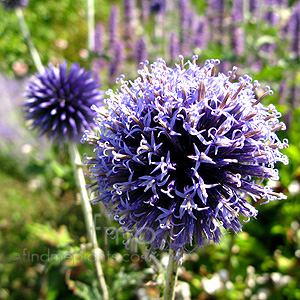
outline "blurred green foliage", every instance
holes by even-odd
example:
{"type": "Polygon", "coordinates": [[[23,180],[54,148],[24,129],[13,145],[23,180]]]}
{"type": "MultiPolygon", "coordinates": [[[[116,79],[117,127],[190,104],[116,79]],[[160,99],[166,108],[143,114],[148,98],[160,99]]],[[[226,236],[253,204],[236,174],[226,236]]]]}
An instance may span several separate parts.
{"type": "MultiPolygon", "coordinates": [[[[62,1],[58,0],[50,1],[30,0],[28,6],[24,11],[24,16],[32,36],[33,40],[37,47],[43,63],[46,64],[51,61],[55,62],[64,59],[70,62],[80,62],[83,66],[87,66],[88,62],[80,57],[79,53],[81,49],[86,49],[87,33],[85,2],[81,0],[66,0],[62,1]],[[66,49],[60,48],[58,42],[60,40],[67,40],[68,46],[66,49]]],[[[29,74],[36,71],[27,48],[26,42],[23,37],[20,28],[17,17],[13,11],[5,11],[0,4],[1,23],[0,21],[0,70],[10,76],[15,75],[12,69],[13,62],[20,61],[25,62],[29,68],[29,74]]],[[[96,19],[107,20],[109,12],[110,4],[104,0],[95,0],[96,14],[96,19]]]]}
{"type": "MultiPolygon", "coordinates": [[[[29,153],[26,161],[21,162],[23,155],[19,150],[19,157],[1,149],[0,154],[1,209],[0,218],[0,300],[29,299],[102,299],[96,282],[90,246],[85,239],[86,235],[71,166],[66,153],[53,146],[46,149],[43,160],[36,157],[36,149],[29,153]]],[[[179,282],[189,283],[192,299],[249,299],[253,300],[274,299],[300,299],[300,200],[299,191],[290,189],[292,182],[296,189],[300,181],[300,109],[293,108],[288,94],[286,101],[278,106],[284,119],[288,111],[292,112],[287,132],[280,133],[280,139],[287,137],[291,146],[283,151],[291,159],[288,166],[279,166],[281,181],[275,188],[288,194],[288,199],[259,206],[259,214],[257,219],[245,224],[243,232],[237,235],[225,232],[220,245],[210,245],[185,257],[185,261],[179,275],[179,282]],[[209,294],[209,283],[221,287],[209,294]]],[[[81,0],[47,1],[31,0],[24,14],[37,48],[45,64],[65,59],[70,62],[77,62],[86,67],[90,67],[91,59],[80,56],[80,50],[86,48],[87,35],[85,1],[81,0]],[[67,40],[68,48],[59,47],[59,40],[67,40]]],[[[143,293],[150,299],[161,297],[164,265],[166,254],[161,252],[149,262],[141,258],[145,251],[145,245],[131,245],[129,250],[125,250],[121,233],[114,240],[106,236],[105,231],[113,226],[106,217],[101,207],[95,206],[96,223],[99,228],[97,232],[100,244],[103,250],[103,265],[106,279],[111,290],[111,299],[139,299],[143,293]]],[[[242,25],[247,35],[247,45],[245,55],[239,58],[240,73],[248,73],[264,85],[270,84],[275,91],[275,96],[264,99],[266,104],[279,102],[279,83],[287,77],[289,87],[300,82],[299,62],[286,48],[278,34],[279,28],[263,23],[250,21],[242,25]],[[270,62],[268,56],[258,50],[265,42],[277,44],[274,62],[270,62]],[[251,70],[246,61],[250,55],[264,63],[259,71],[251,70]]],[[[13,12],[6,12],[0,6],[0,70],[10,77],[17,77],[12,66],[18,60],[29,66],[28,74],[32,74],[35,69],[20,31],[17,19],[13,12]]],[[[235,63],[235,58],[229,44],[224,45],[212,44],[204,51],[197,50],[200,62],[212,57],[235,63]]],[[[95,0],[97,20],[107,21],[112,2],[95,0]]],[[[193,1],[199,13],[204,13],[206,1],[193,1]]],[[[91,152],[89,146],[81,146],[80,153],[91,152]]],[[[144,28],[146,32],[151,31],[151,23],[144,28]]],[[[281,18],[286,18],[287,11],[281,11],[281,18]]]]}

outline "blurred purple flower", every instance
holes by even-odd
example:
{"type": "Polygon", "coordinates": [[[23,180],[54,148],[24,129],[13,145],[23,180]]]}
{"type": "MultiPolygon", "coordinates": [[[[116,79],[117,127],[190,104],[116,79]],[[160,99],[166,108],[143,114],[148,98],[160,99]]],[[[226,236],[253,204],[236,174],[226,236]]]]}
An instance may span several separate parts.
{"type": "Polygon", "coordinates": [[[105,40],[104,42],[105,37],[105,33],[103,23],[99,22],[96,27],[95,32],[95,46],[94,51],[96,55],[92,62],[92,66],[91,68],[93,72],[94,77],[100,85],[102,82],[101,75],[101,71],[107,67],[107,65],[106,61],[104,57],[105,53],[105,40]]]}
{"type": "Polygon", "coordinates": [[[1,0],[1,2],[4,8],[7,9],[12,10],[18,8],[26,7],[28,5],[29,1],[30,0],[1,0]]]}
{"type": "Polygon", "coordinates": [[[123,36],[125,43],[125,48],[129,50],[129,56],[131,56],[134,49],[134,45],[133,41],[135,37],[134,27],[135,11],[136,3],[135,5],[135,0],[123,0],[123,36]]]}
{"type": "Polygon", "coordinates": [[[135,59],[138,63],[147,59],[148,59],[148,53],[146,47],[145,41],[143,37],[139,39],[136,46],[136,52],[135,59]]]}
{"type": "Polygon", "coordinates": [[[238,26],[233,26],[230,31],[231,33],[231,46],[235,57],[240,57],[244,55],[245,49],[245,34],[244,29],[238,26]]]}
{"type": "Polygon", "coordinates": [[[294,84],[291,89],[291,99],[293,107],[296,109],[299,107],[299,88],[297,84],[294,84]]]}
{"type": "Polygon", "coordinates": [[[292,20],[291,25],[292,27],[290,31],[292,34],[292,50],[296,56],[297,57],[299,57],[300,55],[300,6],[298,6],[294,11],[292,16],[291,17],[292,20]]]}
{"type": "Polygon", "coordinates": [[[104,27],[102,23],[101,22],[97,24],[95,31],[95,47],[94,51],[99,54],[103,54],[104,50],[104,27]]]}
{"type": "Polygon", "coordinates": [[[102,99],[102,95],[98,88],[99,86],[96,80],[91,77],[91,72],[86,73],[84,69],[77,64],[73,64],[67,73],[67,63],[62,63],[57,69],[49,63],[49,68],[45,68],[42,74],[37,73],[29,82],[26,87],[26,102],[25,106],[26,120],[30,120],[32,129],[37,128],[40,134],[44,134],[58,142],[69,141],[77,141],[78,139],[86,129],[90,129],[93,124],[93,119],[94,115],[90,109],[91,105],[99,104],[102,99]]]}
{"type": "Polygon", "coordinates": [[[278,13],[278,10],[281,4],[281,1],[275,0],[265,0],[264,3],[264,12],[265,10],[264,16],[265,20],[271,25],[273,26],[278,25],[278,24],[280,21],[280,17],[278,13]]]}
{"type": "Polygon", "coordinates": [[[91,67],[93,74],[93,76],[100,86],[101,85],[102,85],[101,71],[103,70],[104,63],[101,61],[104,59],[100,58],[95,58],[97,59],[93,59],[92,63],[92,67],[91,67]]]}
{"type": "Polygon", "coordinates": [[[170,33],[169,51],[170,55],[170,59],[171,61],[175,61],[177,59],[180,52],[179,49],[179,41],[178,34],[176,32],[172,31],[170,33]]]}
{"type": "MultiPolygon", "coordinates": [[[[196,33],[195,34],[197,22],[197,16],[195,11],[191,8],[188,12],[188,34],[190,37],[194,37],[196,33]]],[[[192,45],[193,39],[190,39],[189,44],[192,45]]]]}
{"type": "Polygon", "coordinates": [[[243,0],[233,0],[232,5],[231,15],[231,19],[233,23],[238,23],[243,22],[243,0]]]}
{"type": "Polygon", "coordinates": [[[276,50],[277,46],[277,44],[275,43],[264,43],[260,48],[259,50],[265,53],[265,55],[268,59],[269,62],[273,61],[275,59],[276,61],[276,57],[274,57],[274,51],[276,50]]]}
{"type": "Polygon", "coordinates": [[[249,11],[251,12],[253,17],[256,18],[258,17],[260,9],[260,0],[250,0],[249,3],[249,11]]]}
{"type": "Polygon", "coordinates": [[[165,11],[166,5],[165,0],[152,0],[150,4],[150,11],[153,13],[157,14],[164,13],[165,11]]]}
{"type": "Polygon", "coordinates": [[[286,100],[288,92],[287,80],[285,79],[284,79],[280,81],[279,92],[279,104],[284,105],[288,104],[286,102],[286,100]]]}
{"type": "Polygon", "coordinates": [[[286,125],[288,131],[290,129],[293,117],[292,114],[292,110],[290,109],[288,109],[285,114],[284,117],[284,121],[286,125]]]}
{"type": "Polygon", "coordinates": [[[238,23],[244,22],[243,21],[244,17],[243,16],[243,0],[234,0],[232,4],[231,18],[232,22],[232,26],[230,31],[231,33],[231,44],[233,52],[236,57],[240,57],[244,55],[245,49],[245,33],[243,28],[238,23]]]}
{"type": "MultiPolygon", "coordinates": [[[[278,25],[280,21],[280,17],[277,11],[279,11],[278,10],[280,6],[280,1],[276,0],[265,0],[263,4],[264,4],[263,8],[264,12],[264,19],[263,21],[267,22],[271,27],[278,25]]],[[[272,63],[273,63],[274,59],[276,61],[277,59],[274,55],[274,51],[276,50],[277,46],[277,44],[272,42],[267,42],[260,47],[260,51],[264,52],[266,57],[268,57],[268,61],[272,63]]]]}
{"type": "Polygon", "coordinates": [[[142,16],[143,22],[146,23],[149,21],[150,13],[150,5],[148,0],[141,0],[142,16]]]}
{"type": "Polygon", "coordinates": [[[277,0],[278,5],[282,8],[284,8],[288,7],[288,2],[290,1],[286,0],[277,0]]]}
{"type": "Polygon", "coordinates": [[[189,33],[189,23],[190,1],[188,0],[179,0],[178,5],[179,14],[180,18],[180,52],[184,55],[190,55],[191,50],[190,43],[191,39],[189,33]]]}
{"type": "Polygon", "coordinates": [[[94,51],[99,54],[102,54],[104,50],[104,28],[102,23],[101,22],[97,24],[95,31],[95,47],[94,51]]]}
{"type": "Polygon", "coordinates": [[[121,41],[117,41],[114,45],[114,47],[112,50],[112,58],[109,64],[109,69],[108,73],[109,81],[111,84],[115,83],[115,81],[120,71],[125,60],[125,56],[123,43],[121,41]]]}
{"type": "Polygon", "coordinates": [[[194,45],[199,48],[203,50],[207,48],[207,42],[209,38],[209,30],[207,20],[207,18],[203,16],[203,17],[200,18],[196,27],[194,38],[194,45]]]}
{"type": "Polygon", "coordinates": [[[121,88],[115,92],[108,89],[106,103],[109,111],[103,111],[93,107],[99,116],[97,136],[84,135],[83,140],[87,140],[95,145],[95,157],[85,157],[84,162],[90,166],[91,177],[97,181],[90,185],[92,191],[96,192],[92,203],[100,201],[105,205],[109,214],[119,223],[117,229],[150,244],[150,250],[170,248],[177,252],[175,258],[181,258],[184,252],[203,246],[206,241],[219,242],[222,235],[220,228],[231,229],[236,233],[242,229],[242,218],[248,220],[258,214],[257,210],[247,200],[249,196],[255,201],[268,201],[286,198],[283,194],[274,192],[268,187],[255,183],[254,178],[279,179],[278,172],[274,167],[276,162],[288,163],[287,157],[281,154],[280,149],[287,146],[287,141],[281,142],[275,132],[286,127],[278,119],[278,112],[272,104],[266,107],[261,104],[261,100],[272,92],[268,86],[264,94],[257,98],[254,93],[259,84],[247,75],[239,78],[238,82],[231,82],[235,77],[236,68],[226,74],[216,72],[217,60],[208,60],[202,68],[196,65],[197,55],[185,64],[181,55],[180,62],[174,69],[167,66],[164,60],[160,59],[148,68],[148,62],[143,62],[143,69],[139,71],[140,77],[132,82],[124,81],[124,76],[120,76],[121,88]]]}
{"type": "Polygon", "coordinates": [[[280,21],[280,17],[278,13],[271,10],[272,11],[267,11],[265,14],[265,20],[267,20],[269,24],[273,26],[277,25],[280,21]]]}
{"type": "Polygon", "coordinates": [[[111,48],[113,48],[115,43],[119,40],[119,9],[117,5],[115,4],[116,5],[112,5],[111,10],[109,21],[109,43],[111,48]]]}
{"type": "Polygon", "coordinates": [[[232,66],[232,63],[228,61],[221,61],[223,62],[219,65],[219,69],[221,73],[225,73],[225,75],[228,71],[228,68],[229,70],[232,66]]]}
{"type": "Polygon", "coordinates": [[[286,6],[287,4],[287,0],[264,0],[264,4],[270,6],[274,6],[272,5],[279,6],[286,6]]]}
{"type": "Polygon", "coordinates": [[[262,72],[260,71],[263,69],[264,65],[263,61],[260,58],[256,57],[252,57],[252,60],[250,64],[248,65],[251,65],[251,70],[256,73],[262,72]]]}
{"type": "Polygon", "coordinates": [[[300,3],[298,2],[296,2],[291,8],[291,14],[287,21],[286,21],[285,25],[282,30],[283,34],[283,36],[288,35],[289,35],[290,38],[293,37],[295,26],[296,28],[296,17],[298,10],[299,12],[300,7],[300,3]]]}
{"type": "Polygon", "coordinates": [[[211,35],[211,40],[222,44],[224,28],[225,1],[223,0],[208,0],[208,5],[207,14],[210,26],[212,30],[210,31],[211,35]]]}

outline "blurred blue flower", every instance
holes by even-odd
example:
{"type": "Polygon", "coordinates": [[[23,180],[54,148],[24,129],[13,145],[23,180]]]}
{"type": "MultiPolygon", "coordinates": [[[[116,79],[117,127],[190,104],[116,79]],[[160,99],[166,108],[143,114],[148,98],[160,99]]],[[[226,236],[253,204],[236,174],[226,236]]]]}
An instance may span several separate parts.
{"type": "Polygon", "coordinates": [[[149,56],[147,51],[145,39],[143,37],[139,39],[136,44],[136,48],[135,59],[138,63],[142,61],[145,61],[148,57],[149,56]]]}
{"type": "Polygon", "coordinates": [[[95,79],[91,77],[91,72],[87,72],[77,64],[73,64],[68,73],[67,68],[67,62],[60,64],[58,69],[49,63],[49,68],[44,68],[44,73],[38,74],[30,80],[26,87],[26,101],[25,106],[26,120],[32,121],[31,125],[32,129],[37,128],[41,134],[45,134],[58,142],[66,141],[70,140],[75,141],[79,140],[85,130],[90,129],[94,123],[93,120],[94,114],[90,107],[95,104],[99,103],[103,96],[95,79]]]}
{"type": "Polygon", "coordinates": [[[28,5],[29,1],[30,0],[1,0],[1,2],[4,8],[7,9],[12,9],[10,10],[15,9],[21,7],[26,7],[28,5]]]}
{"type": "Polygon", "coordinates": [[[166,4],[164,0],[153,0],[152,2],[151,0],[150,7],[150,11],[153,13],[162,13],[166,10],[165,9],[166,4]]]}
{"type": "Polygon", "coordinates": [[[284,123],[278,121],[280,114],[272,104],[267,107],[260,103],[264,97],[273,93],[268,86],[260,97],[256,97],[255,92],[259,88],[259,83],[246,75],[234,81],[236,68],[226,74],[220,73],[216,75],[216,67],[218,60],[208,60],[202,68],[196,65],[197,56],[185,63],[181,55],[180,62],[174,69],[168,67],[164,60],[160,59],[149,67],[147,61],[142,64],[143,69],[139,71],[140,77],[132,82],[124,81],[123,75],[119,79],[121,86],[119,91],[107,90],[107,111],[92,107],[98,114],[97,122],[98,130],[97,136],[93,136],[86,132],[83,139],[95,144],[95,157],[85,157],[85,163],[90,166],[91,177],[97,181],[90,185],[91,190],[97,193],[93,203],[101,201],[115,220],[120,223],[117,227],[142,241],[150,244],[150,251],[170,247],[177,252],[176,258],[181,258],[183,253],[204,245],[205,241],[219,243],[221,236],[221,226],[227,230],[231,229],[236,233],[242,229],[242,222],[256,216],[258,212],[250,203],[263,200],[267,201],[286,198],[283,194],[274,192],[268,187],[256,182],[257,178],[279,180],[278,171],[273,167],[276,162],[289,163],[287,158],[279,150],[288,146],[286,139],[282,143],[275,132],[285,128],[284,123]]]}

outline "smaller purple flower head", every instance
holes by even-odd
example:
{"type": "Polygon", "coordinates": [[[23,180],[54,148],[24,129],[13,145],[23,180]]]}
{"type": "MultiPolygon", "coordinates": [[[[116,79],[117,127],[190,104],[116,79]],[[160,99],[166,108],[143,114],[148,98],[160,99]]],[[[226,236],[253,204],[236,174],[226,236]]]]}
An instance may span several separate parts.
{"type": "Polygon", "coordinates": [[[90,165],[91,177],[96,181],[90,185],[95,193],[94,203],[100,201],[104,204],[109,214],[119,223],[117,228],[137,239],[150,245],[150,250],[172,248],[176,253],[175,258],[181,259],[182,254],[203,246],[208,242],[218,243],[222,236],[221,227],[236,233],[242,230],[243,222],[255,217],[258,212],[253,203],[287,198],[282,194],[274,192],[270,187],[261,184],[261,179],[279,180],[279,174],[275,167],[276,162],[288,163],[288,159],[279,151],[289,145],[287,140],[280,141],[275,131],[285,129],[285,124],[279,121],[280,114],[273,105],[265,106],[260,102],[267,96],[273,93],[268,86],[258,97],[255,93],[260,84],[247,75],[235,79],[236,66],[226,74],[215,72],[220,60],[208,60],[202,68],[196,64],[197,56],[193,56],[192,61],[185,62],[181,54],[175,68],[168,67],[165,61],[160,59],[148,67],[148,61],[142,63],[143,69],[139,70],[140,77],[133,81],[125,81],[122,75],[119,80],[122,87],[115,92],[108,89],[106,103],[109,111],[103,111],[93,106],[100,117],[96,119],[99,133],[95,137],[86,133],[83,139],[95,145],[93,157],[85,157],[85,163],[90,165]]]}
{"type": "Polygon", "coordinates": [[[90,108],[93,105],[98,104],[102,97],[97,81],[91,77],[91,72],[87,72],[77,64],[73,64],[68,73],[67,68],[67,63],[63,62],[58,68],[49,63],[49,68],[44,68],[44,73],[39,73],[28,82],[25,95],[27,99],[25,105],[26,120],[32,121],[31,125],[32,129],[37,128],[41,135],[45,134],[60,143],[63,141],[77,141],[84,131],[91,128],[94,115],[90,108]]]}
{"type": "Polygon", "coordinates": [[[21,7],[19,8],[26,7],[28,5],[29,1],[30,0],[1,0],[1,2],[4,8],[7,9],[11,10],[21,7]]]}

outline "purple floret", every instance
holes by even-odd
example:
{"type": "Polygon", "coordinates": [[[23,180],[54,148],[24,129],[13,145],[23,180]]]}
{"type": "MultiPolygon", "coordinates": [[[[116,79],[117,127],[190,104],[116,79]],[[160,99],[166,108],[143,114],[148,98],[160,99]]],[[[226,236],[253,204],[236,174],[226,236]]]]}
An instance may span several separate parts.
{"type": "Polygon", "coordinates": [[[284,124],[277,119],[281,116],[273,105],[266,107],[261,104],[262,98],[273,93],[268,86],[259,98],[254,94],[259,85],[257,81],[252,82],[252,78],[246,75],[235,81],[236,66],[228,74],[216,73],[217,60],[207,60],[203,68],[196,65],[197,56],[185,63],[181,55],[180,62],[174,69],[167,66],[164,60],[160,59],[149,67],[147,61],[142,64],[143,69],[139,71],[140,77],[133,81],[127,82],[122,75],[119,80],[121,88],[115,92],[108,90],[106,102],[108,111],[93,107],[98,114],[98,131],[96,137],[86,133],[82,139],[95,144],[95,157],[85,157],[85,163],[90,166],[91,177],[96,180],[90,187],[95,193],[94,203],[101,201],[105,206],[109,214],[119,223],[118,228],[143,242],[150,243],[150,250],[171,248],[177,253],[176,257],[181,258],[183,253],[202,246],[211,241],[218,243],[221,237],[221,226],[227,230],[231,229],[236,233],[242,230],[242,223],[257,215],[258,210],[250,203],[263,200],[268,201],[286,198],[283,194],[274,192],[269,188],[256,182],[257,178],[278,180],[278,172],[274,167],[276,162],[289,163],[287,158],[279,150],[288,146],[286,139],[281,143],[275,131],[286,128],[284,124]]]}
{"type": "Polygon", "coordinates": [[[89,108],[93,105],[99,105],[99,101],[102,100],[102,93],[98,90],[99,86],[96,80],[91,77],[91,72],[87,72],[77,64],[73,64],[67,72],[67,63],[63,63],[57,68],[49,63],[49,68],[45,68],[43,74],[38,74],[28,82],[26,89],[26,101],[25,106],[26,120],[30,120],[32,129],[37,128],[40,134],[45,134],[56,142],[69,141],[78,141],[85,130],[90,129],[93,122],[94,112],[89,108]]]}

